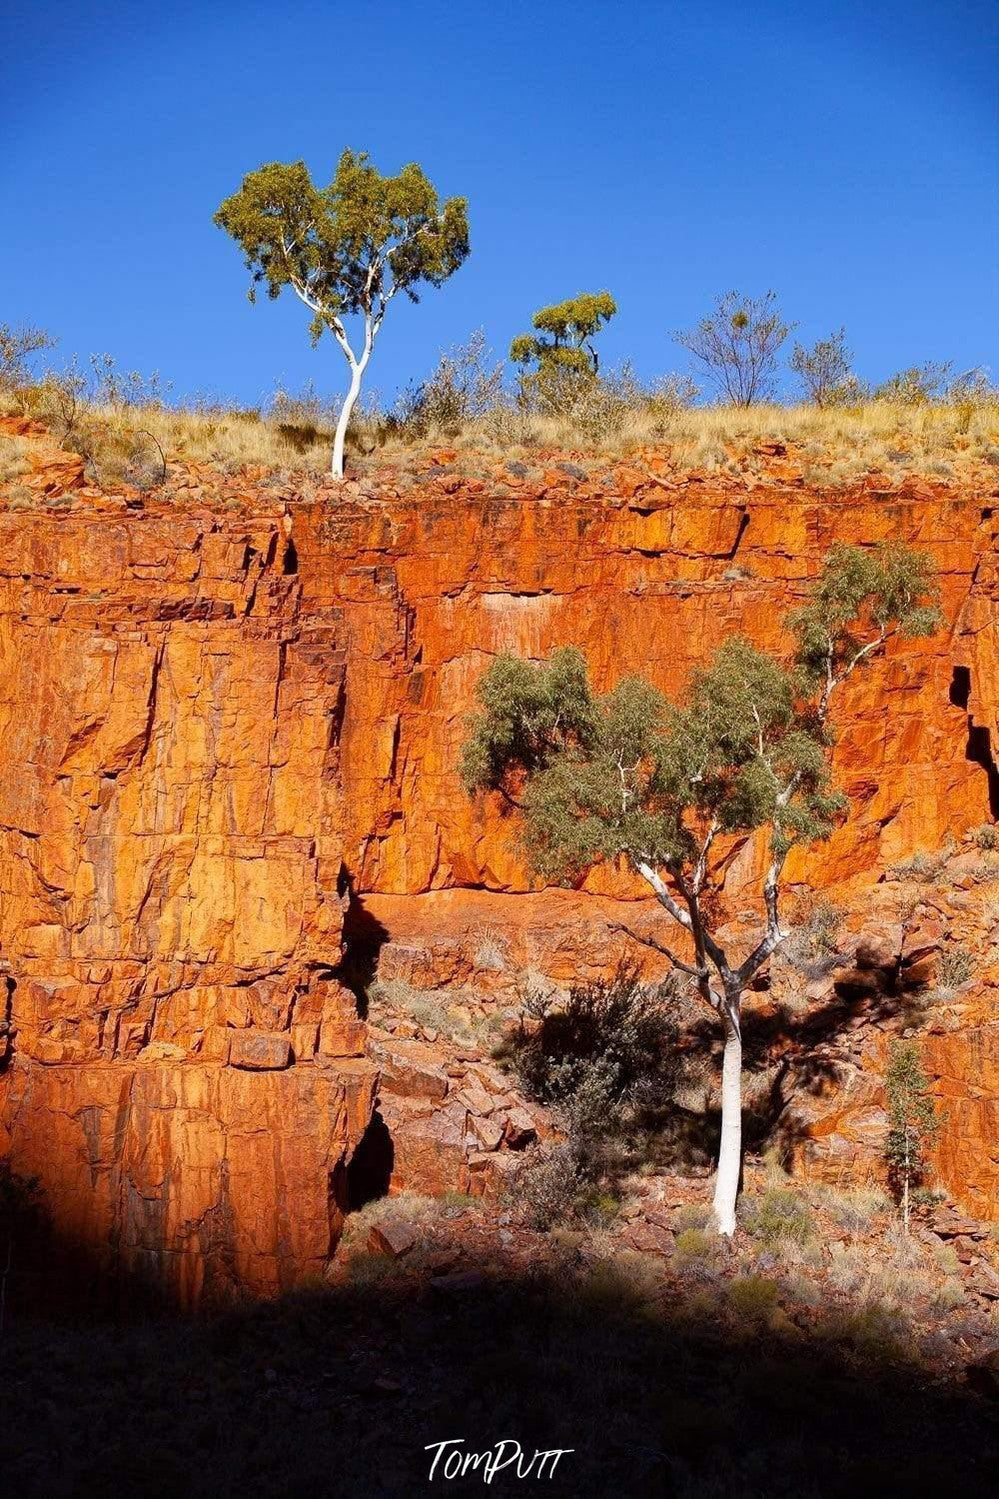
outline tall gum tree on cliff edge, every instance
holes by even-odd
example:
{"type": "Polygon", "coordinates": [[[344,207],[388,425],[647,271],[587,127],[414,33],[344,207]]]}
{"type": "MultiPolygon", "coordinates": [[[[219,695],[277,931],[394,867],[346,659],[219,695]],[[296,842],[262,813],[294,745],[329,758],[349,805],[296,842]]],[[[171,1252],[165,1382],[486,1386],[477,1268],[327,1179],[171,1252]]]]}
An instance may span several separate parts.
{"type": "Polygon", "coordinates": [[[935,581],[927,558],[903,546],[838,547],[830,554],[805,603],[790,619],[797,645],[794,663],[786,665],[734,636],[692,678],[682,703],[672,703],[641,677],[626,678],[604,696],[593,693],[582,653],[567,646],[538,664],[505,655],[496,658],[477,685],[480,712],[472,718],[461,764],[468,791],[497,791],[521,810],[523,847],[537,876],[574,882],[599,862],[623,859],[647,882],[669,919],[683,934],[683,951],[619,925],[617,929],[664,954],[718,1016],[723,1034],[721,1135],[713,1207],[719,1233],[734,1234],[742,1151],[742,1002],[746,987],[787,935],[779,911],[782,872],[791,847],[827,837],[847,803],[830,783],[831,705],[842,683],[879,653],[892,637],[932,634],[940,622],[935,581]],[[720,941],[711,898],[719,885],[715,840],[749,835],[768,828],[771,858],[762,884],[763,934],[749,953],[734,957],[720,941]]]}
{"type": "Polygon", "coordinates": [[[331,467],[334,477],[342,478],[346,432],[387,306],[400,291],[418,302],[420,283],[440,286],[463,263],[469,252],[467,201],[456,196],[442,203],[420,166],[409,163],[396,177],[381,176],[365,154],[345,150],[329,187],[316,188],[304,163],[268,163],[244,177],[241,189],[223,202],[213,220],[239,243],[252,276],[250,299],[255,300],[255,287],[262,283],[273,300],[289,285],[311,313],[310,333],[315,344],[326,330],[332,334],[348,362],[350,381],[336,427],[331,467]],[[349,340],[345,317],[362,318],[362,338],[358,349],[349,340]]]}

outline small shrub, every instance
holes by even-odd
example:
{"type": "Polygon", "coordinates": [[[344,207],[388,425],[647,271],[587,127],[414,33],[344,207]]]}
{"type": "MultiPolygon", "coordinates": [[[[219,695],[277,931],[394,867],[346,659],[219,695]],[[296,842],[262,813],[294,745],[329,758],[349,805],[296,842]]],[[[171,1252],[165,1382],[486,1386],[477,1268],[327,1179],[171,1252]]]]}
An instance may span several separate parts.
{"type": "Polygon", "coordinates": [[[799,1305],[804,1307],[815,1308],[822,1304],[823,1296],[820,1288],[809,1276],[799,1273],[793,1273],[785,1279],[785,1287],[788,1298],[799,1305]]]}
{"type": "Polygon", "coordinates": [[[962,1282],[957,1276],[949,1276],[935,1292],[935,1303],[938,1310],[945,1312],[953,1310],[964,1303],[965,1297],[965,1290],[962,1282]]]}
{"type": "Polygon", "coordinates": [[[927,405],[941,394],[947,382],[952,366],[950,362],[927,361],[923,366],[913,366],[898,372],[874,391],[874,400],[901,406],[914,406],[927,405]]]}
{"type": "Polygon", "coordinates": [[[957,1251],[952,1244],[944,1242],[934,1243],[932,1249],[933,1257],[945,1275],[959,1275],[961,1268],[961,1263],[957,1251]]]}
{"type": "Polygon", "coordinates": [[[770,1320],[778,1306],[778,1287],[775,1281],[756,1275],[750,1275],[733,1279],[728,1288],[728,1299],[733,1310],[739,1317],[756,1322],[770,1320]]]}
{"type": "Polygon", "coordinates": [[[918,851],[909,861],[891,867],[889,873],[897,880],[912,880],[924,883],[931,883],[939,876],[946,858],[942,855],[933,856],[923,851],[918,851]]]}
{"type": "Polygon", "coordinates": [[[28,471],[30,466],[27,455],[28,446],[24,439],[0,434],[0,484],[5,484],[28,471]]]}
{"type": "Polygon", "coordinates": [[[362,1286],[375,1285],[387,1277],[394,1269],[394,1263],[388,1256],[365,1251],[352,1256],[349,1263],[349,1273],[351,1281],[356,1285],[362,1286]]]}
{"type": "Polygon", "coordinates": [[[705,1259],[712,1255],[716,1247],[716,1241],[704,1231],[696,1228],[689,1228],[680,1232],[675,1238],[675,1249],[677,1257],[682,1261],[705,1259]]]}
{"type": "Polygon", "coordinates": [[[829,1273],[829,1281],[837,1289],[846,1293],[853,1294],[869,1283],[869,1270],[867,1256],[859,1247],[833,1245],[831,1247],[831,1263],[829,1273]]]}
{"type": "Polygon", "coordinates": [[[588,1195],[593,1189],[592,1175],[578,1150],[571,1143],[541,1144],[526,1155],[513,1184],[513,1195],[519,1210],[528,1226],[543,1232],[579,1218],[585,1210],[588,1195]]]}
{"type": "Polygon", "coordinates": [[[397,405],[396,419],[403,434],[413,440],[432,436],[457,437],[469,423],[485,416],[503,404],[503,364],[491,363],[484,332],[479,328],[466,343],[441,354],[437,368],[426,382],[405,392],[397,405]]]}
{"type": "Polygon", "coordinates": [[[858,1187],[844,1190],[831,1188],[824,1189],[821,1193],[822,1204],[837,1224],[849,1233],[860,1233],[869,1229],[874,1218],[890,1210],[891,1204],[884,1192],[876,1188],[858,1187]]]}
{"type": "Polygon", "coordinates": [[[30,378],[31,366],[35,355],[54,347],[54,341],[44,330],[27,326],[16,328],[7,324],[0,324],[0,391],[14,391],[24,386],[30,378]]]}
{"type": "Polygon", "coordinates": [[[806,968],[820,960],[837,952],[837,936],[842,917],[841,909],[825,897],[820,896],[799,904],[793,916],[791,933],[779,950],[784,960],[799,968],[806,968]]]}
{"type": "Polygon", "coordinates": [[[776,1248],[785,1243],[805,1244],[812,1238],[814,1231],[811,1215],[805,1201],[795,1192],[779,1188],[769,1188],[758,1198],[750,1200],[744,1211],[744,1222],[747,1230],[769,1248],[776,1248]]]}
{"type": "Polygon", "coordinates": [[[572,1134],[579,1136],[603,1135],[640,1109],[662,1104],[677,1073],[678,1026],[669,1009],[676,990],[673,980],[652,988],[641,983],[637,967],[622,962],[611,979],[573,987],[565,1001],[537,994],[527,998],[523,1020],[511,1043],[512,1063],[521,1085],[530,1097],[562,1110],[572,1134]]]}
{"type": "Polygon", "coordinates": [[[92,398],[96,404],[108,406],[118,410],[128,407],[155,406],[162,404],[163,397],[170,389],[169,383],[163,387],[158,370],[145,377],[139,370],[121,370],[110,353],[92,355],[90,361],[92,373],[91,382],[92,398]]]}
{"type": "Polygon", "coordinates": [[[613,1260],[597,1260],[576,1283],[575,1297],[587,1313],[612,1314],[622,1312],[640,1312],[647,1307],[660,1289],[660,1276],[657,1269],[645,1255],[630,1254],[618,1254],[613,1260]]]}
{"type": "Polygon", "coordinates": [[[946,989],[958,988],[970,979],[974,972],[974,959],[969,950],[961,944],[952,944],[944,948],[938,965],[937,977],[939,987],[946,989]]]}
{"type": "Polygon", "coordinates": [[[865,1358],[880,1363],[895,1364],[910,1359],[914,1351],[911,1328],[906,1321],[896,1310],[871,1302],[860,1309],[837,1313],[831,1318],[828,1330],[833,1337],[848,1344],[865,1358]]]}
{"type": "Polygon", "coordinates": [[[711,1211],[706,1205],[694,1204],[682,1204],[676,1211],[674,1218],[674,1225],[678,1232],[687,1229],[706,1230],[711,1211]]]}

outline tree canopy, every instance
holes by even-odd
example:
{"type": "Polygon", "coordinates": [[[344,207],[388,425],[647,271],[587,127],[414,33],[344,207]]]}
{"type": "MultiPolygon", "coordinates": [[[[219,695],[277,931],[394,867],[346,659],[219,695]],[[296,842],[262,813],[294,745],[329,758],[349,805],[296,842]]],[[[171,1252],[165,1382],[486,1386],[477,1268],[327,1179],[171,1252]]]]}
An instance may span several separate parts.
{"type": "Polygon", "coordinates": [[[695,675],[683,705],[673,704],[641,677],[625,678],[606,694],[593,693],[583,656],[573,647],[562,648],[539,666],[501,656],[483,680],[479,694],[482,707],[465,750],[464,770],[467,786],[509,789],[525,781],[521,796],[531,863],[540,875],[575,881],[592,863],[625,855],[636,866],[643,862],[679,873],[698,857],[697,827],[714,820],[719,832],[749,831],[772,821],[779,839],[824,836],[839,802],[829,791],[822,737],[796,701],[792,673],[739,637],[723,645],[710,665],[695,675]],[[780,791],[793,780],[793,793],[778,807],[780,791]]]}
{"type": "Polygon", "coordinates": [[[852,370],[852,355],[846,344],[846,328],[841,328],[827,339],[819,339],[810,349],[796,342],[789,362],[791,371],[797,375],[806,394],[820,409],[860,402],[866,394],[865,389],[852,370]]]}
{"type": "Polygon", "coordinates": [[[463,262],[470,250],[466,199],[453,196],[441,204],[435,190],[418,164],[406,165],[396,177],[379,174],[366,154],[345,150],[329,186],[316,187],[304,162],[267,164],[245,176],[241,188],[222,203],[214,219],[240,246],[251,274],[250,301],[261,284],[273,300],[289,286],[311,312],[310,331],[314,343],[330,331],[351,367],[351,386],[341,414],[334,454],[334,471],[342,472],[343,437],[376,336],[390,301],[400,291],[416,303],[423,283],[439,287],[463,262]],[[364,319],[361,348],[352,347],[344,320],[353,314],[364,319]]]}
{"type": "Polygon", "coordinates": [[[521,397],[529,402],[537,402],[542,408],[556,409],[595,383],[599,368],[599,357],[593,341],[596,335],[618,310],[609,292],[596,293],[585,293],[539,310],[532,319],[535,332],[520,335],[511,342],[510,359],[524,369],[521,378],[521,397]]]}
{"type": "Polygon", "coordinates": [[[478,685],[480,707],[464,749],[463,772],[468,789],[499,789],[518,800],[525,815],[525,845],[539,875],[574,880],[594,862],[620,856],[680,874],[697,866],[705,833],[747,833],[769,824],[775,851],[783,856],[793,842],[827,837],[843,800],[829,787],[827,707],[832,690],[895,634],[930,634],[939,620],[929,559],[909,549],[891,545],[868,549],[840,545],[832,551],[806,602],[791,619],[797,645],[795,660],[784,665],[737,636],[724,643],[708,665],[694,673],[682,702],[673,703],[641,677],[626,677],[604,695],[594,693],[581,652],[566,646],[539,664],[499,656],[478,685]]]}

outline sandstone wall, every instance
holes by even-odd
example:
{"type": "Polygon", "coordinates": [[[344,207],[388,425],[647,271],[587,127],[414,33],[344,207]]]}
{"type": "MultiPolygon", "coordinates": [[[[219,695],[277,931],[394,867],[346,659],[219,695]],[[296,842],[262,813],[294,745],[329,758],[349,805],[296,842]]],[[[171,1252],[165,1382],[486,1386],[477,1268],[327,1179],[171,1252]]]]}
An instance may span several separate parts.
{"type": "Polygon", "coordinates": [[[343,819],[338,768],[345,671],[342,624],[334,610],[301,611],[300,584],[283,567],[288,544],[279,510],[257,521],[117,514],[97,511],[4,517],[0,577],[0,724],[0,948],[7,972],[10,1057],[0,1080],[0,1117],[17,1169],[42,1176],[65,1236],[84,1245],[113,1245],[125,1265],[196,1295],[205,1276],[225,1276],[267,1290],[323,1263],[339,1231],[347,1159],[370,1119],[375,1078],[351,998],[331,976],[341,954],[343,819]]]}
{"type": "MultiPolygon", "coordinates": [[[[9,994],[0,1045],[0,1147],[56,1191],[68,1233],[112,1244],[131,1263],[166,1256],[168,1274],[187,1287],[226,1273],[266,1290],[321,1262],[340,1228],[343,1172],[370,1116],[376,1077],[350,998],[337,979],[344,909],[353,891],[355,930],[423,956],[427,986],[449,981],[439,963],[475,968],[472,938],[497,934],[558,979],[612,957],[605,919],[642,892],[614,871],[601,871],[579,892],[532,892],[501,807],[466,799],[454,771],[476,679],[493,653],[580,644],[602,685],[635,670],[674,690],[710,647],[736,628],[768,648],[785,643],[784,621],[831,543],[901,537],[930,551],[941,571],[947,627],[935,640],[896,646],[844,695],[835,768],[854,815],[828,845],[797,858],[791,877],[814,884],[873,880],[884,866],[987,819],[999,803],[992,747],[997,743],[995,497],[912,481],[903,491],[810,495],[793,475],[760,483],[672,482],[652,466],[617,471],[602,488],[556,474],[530,493],[490,493],[485,485],[434,479],[398,494],[343,490],[289,505],[281,486],[196,477],[163,498],[99,497],[71,473],[74,501],[0,515],[0,944],[9,994]]],[[[757,859],[751,846],[733,851],[727,886],[737,893],[757,859]]]]}

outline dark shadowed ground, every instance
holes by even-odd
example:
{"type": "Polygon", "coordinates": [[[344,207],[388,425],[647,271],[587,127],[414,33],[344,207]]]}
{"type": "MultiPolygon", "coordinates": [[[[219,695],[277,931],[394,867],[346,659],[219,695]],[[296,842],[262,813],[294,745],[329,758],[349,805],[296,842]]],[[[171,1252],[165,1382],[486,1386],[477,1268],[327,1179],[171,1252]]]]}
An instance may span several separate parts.
{"type": "MultiPolygon", "coordinates": [[[[546,1275],[464,1272],[460,1278],[382,1269],[366,1283],[302,1290],[279,1301],[191,1321],[162,1313],[144,1319],[10,1316],[0,1347],[0,1489],[15,1496],[161,1496],[408,1495],[429,1490],[427,1444],[460,1437],[477,1452],[514,1437],[527,1449],[574,1448],[548,1479],[497,1474],[490,1492],[581,1495],[787,1496],[994,1494],[999,1466],[995,1397],[941,1381],[887,1336],[847,1337],[832,1326],[803,1331],[786,1319],[749,1319],[743,1332],[691,1292],[682,1300],[650,1299],[624,1271],[603,1264],[582,1269],[567,1257],[546,1275]]],[[[431,1489],[454,1493],[480,1492],[482,1474],[447,1482],[439,1473],[431,1489]]]]}

